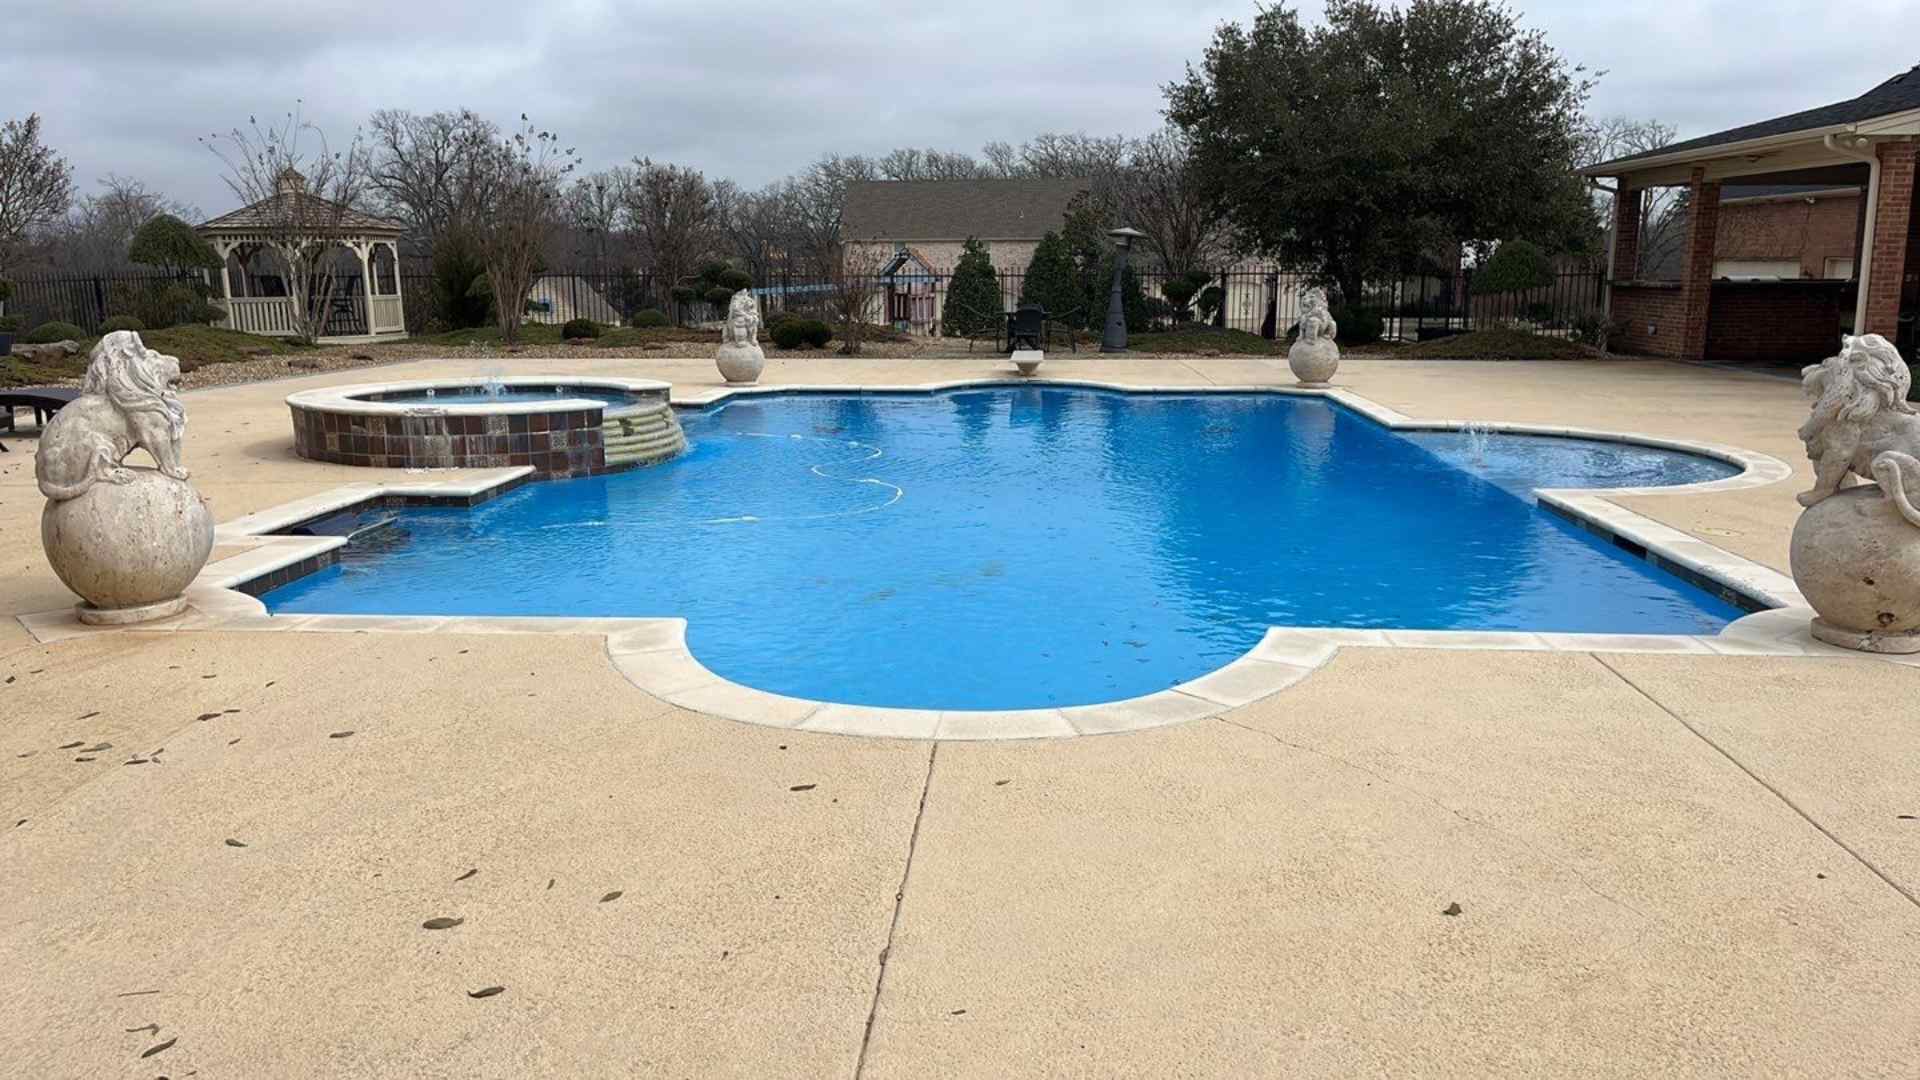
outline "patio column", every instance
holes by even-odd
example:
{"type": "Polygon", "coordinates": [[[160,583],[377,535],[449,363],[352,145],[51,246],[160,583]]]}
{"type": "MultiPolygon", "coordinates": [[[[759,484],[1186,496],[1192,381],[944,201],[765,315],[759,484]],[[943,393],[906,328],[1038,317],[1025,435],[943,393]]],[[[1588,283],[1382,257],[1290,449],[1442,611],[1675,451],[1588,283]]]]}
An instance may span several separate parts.
{"type": "Polygon", "coordinates": [[[1856,269],[1863,283],[1862,311],[1864,319],[1855,332],[1880,334],[1892,341],[1896,336],[1907,260],[1909,232],[1913,216],[1916,144],[1911,142],[1887,142],[1875,148],[1880,163],[1879,182],[1872,213],[1873,235],[1867,238],[1859,256],[1861,269],[1856,269]]]}
{"type": "Polygon", "coordinates": [[[1712,272],[1721,184],[1704,180],[1705,167],[1695,166],[1691,172],[1688,232],[1681,277],[1681,300],[1684,319],[1679,355],[1681,359],[1696,360],[1704,359],[1710,310],[1712,272]]]}
{"type": "Polygon", "coordinates": [[[1612,229],[1612,251],[1608,274],[1612,282],[1625,282],[1637,279],[1640,241],[1642,189],[1625,187],[1624,177],[1614,202],[1612,229]]]}

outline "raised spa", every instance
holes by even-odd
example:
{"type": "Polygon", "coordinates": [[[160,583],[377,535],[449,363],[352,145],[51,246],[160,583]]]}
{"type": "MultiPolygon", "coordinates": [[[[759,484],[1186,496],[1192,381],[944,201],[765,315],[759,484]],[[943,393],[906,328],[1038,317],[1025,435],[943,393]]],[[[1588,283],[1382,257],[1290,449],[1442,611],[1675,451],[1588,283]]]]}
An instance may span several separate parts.
{"type": "Polygon", "coordinates": [[[368,384],[299,392],[289,397],[297,454],[313,460],[372,467],[425,468],[528,466],[549,477],[590,476],[667,459],[685,450],[685,438],[667,398],[670,384],[654,380],[571,377],[486,378],[368,384]]]}
{"type": "Polygon", "coordinates": [[[720,677],[784,695],[852,704],[947,709],[1012,709],[1096,703],[1150,693],[1201,676],[1242,656],[1271,625],[1708,634],[1744,613],[1740,607],[1588,532],[1536,504],[1535,488],[1654,486],[1719,481],[1740,469],[1720,460],[1636,444],[1467,432],[1399,433],[1325,398],[1271,394],[1134,394],[1025,385],[924,394],[749,395],[684,417],[690,452],[655,469],[523,486],[476,507],[413,507],[362,512],[393,523],[344,548],[338,564],[263,594],[272,612],[686,617],[691,652],[720,677]]]}

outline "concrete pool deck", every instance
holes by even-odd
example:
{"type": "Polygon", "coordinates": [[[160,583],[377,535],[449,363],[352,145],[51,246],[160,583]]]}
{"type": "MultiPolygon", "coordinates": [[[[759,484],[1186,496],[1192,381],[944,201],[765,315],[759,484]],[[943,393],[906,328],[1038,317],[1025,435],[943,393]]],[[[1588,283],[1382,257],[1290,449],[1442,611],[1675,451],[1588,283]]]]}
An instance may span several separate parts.
{"type": "MultiPolygon", "coordinates": [[[[1283,694],[1191,723],[1095,739],[986,743],[863,739],[735,724],[639,694],[592,635],[130,632],[39,645],[14,617],[71,603],[40,555],[30,452],[0,458],[0,917],[0,1013],[12,1018],[9,1060],[22,1075],[1196,1075],[1908,1075],[1920,1046],[1920,714],[1920,670],[1863,658],[1346,648],[1283,694]]],[[[1792,463],[1796,477],[1767,488],[1619,499],[1637,512],[1780,571],[1807,470],[1793,433],[1806,407],[1788,380],[1653,362],[1524,364],[1348,359],[1336,382],[1407,415],[1614,429],[1742,446],[1792,463]]],[[[294,458],[285,394],[364,379],[352,372],[191,393],[188,463],[221,522],[369,478],[370,471],[294,458]]],[[[1044,374],[1150,386],[1284,382],[1283,365],[1252,359],[1105,358],[1048,356],[1044,374]]],[[[771,360],[763,382],[896,384],[1005,375],[1005,362],[771,360]]],[[[499,371],[666,378],[683,398],[720,383],[710,360],[502,358],[499,371]]],[[[381,380],[491,373],[469,361],[396,364],[381,380]]]]}

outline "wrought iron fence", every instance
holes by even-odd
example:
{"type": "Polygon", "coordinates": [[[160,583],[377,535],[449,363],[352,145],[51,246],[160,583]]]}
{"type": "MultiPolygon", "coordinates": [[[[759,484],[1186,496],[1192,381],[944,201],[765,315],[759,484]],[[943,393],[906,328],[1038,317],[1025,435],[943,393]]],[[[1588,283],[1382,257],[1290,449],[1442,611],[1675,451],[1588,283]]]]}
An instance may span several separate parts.
{"type": "MultiPolygon", "coordinates": [[[[1560,273],[1552,283],[1526,291],[1489,294],[1475,290],[1471,269],[1456,273],[1399,279],[1368,286],[1360,303],[1335,305],[1348,318],[1378,316],[1385,339],[1412,340],[1494,326],[1510,326],[1567,337],[1601,316],[1607,284],[1603,273],[1579,271],[1560,273]]],[[[1298,321],[1300,293],[1314,279],[1304,274],[1238,267],[1212,271],[1184,307],[1168,300],[1168,274],[1136,269],[1137,295],[1127,314],[1133,330],[1200,324],[1282,339],[1298,321]]],[[[916,335],[940,335],[946,322],[952,268],[865,277],[852,285],[804,271],[778,269],[757,274],[753,287],[768,321],[787,312],[827,318],[832,302],[852,290],[865,298],[868,321],[916,335]]],[[[651,310],[677,325],[713,324],[725,313],[703,300],[677,302],[665,278],[648,269],[552,270],[537,276],[527,298],[527,321],[558,324],[580,317],[608,325],[633,325],[651,310]]],[[[166,316],[152,305],[166,302],[169,288],[206,289],[199,274],[122,273],[18,278],[4,313],[20,317],[23,331],[52,320],[72,323],[93,334],[108,317],[129,313],[151,323],[166,316]]],[[[430,272],[399,274],[407,331],[417,334],[485,322],[485,301],[469,304],[464,313],[450,312],[430,272]]],[[[1107,311],[1105,280],[1081,283],[1087,300],[1072,311],[1052,313],[1076,328],[1098,335],[1107,311]]],[[[1020,305],[1026,283],[1024,270],[997,272],[1002,312],[1020,305]]]]}

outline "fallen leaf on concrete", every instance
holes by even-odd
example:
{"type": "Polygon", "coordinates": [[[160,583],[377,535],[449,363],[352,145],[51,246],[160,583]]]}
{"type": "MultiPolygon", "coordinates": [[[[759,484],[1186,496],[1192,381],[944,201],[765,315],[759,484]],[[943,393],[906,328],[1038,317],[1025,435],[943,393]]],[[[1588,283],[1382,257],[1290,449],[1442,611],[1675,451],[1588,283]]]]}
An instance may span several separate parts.
{"type": "Polygon", "coordinates": [[[791,786],[789,790],[793,792],[801,792],[815,789],[818,785],[811,783],[791,786]]]}
{"type": "Polygon", "coordinates": [[[343,739],[352,736],[355,732],[352,730],[344,730],[328,734],[330,739],[343,739]]]}
{"type": "Polygon", "coordinates": [[[81,720],[86,720],[100,715],[100,711],[91,711],[76,719],[81,720]]]}
{"type": "Polygon", "coordinates": [[[497,995],[503,992],[505,988],[501,986],[490,986],[474,991],[470,991],[467,995],[471,998],[478,999],[485,998],[497,995]]]}
{"type": "Polygon", "coordinates": [[[102,742],[98,744],[84,749],[81,753],[97,753],[112,748],[111,742],[102,742]]]}
{"type": "Polygon", "coordinates": [[[546,888],[550,891],[554,886],[556,879],[550,878],[546,888]]]}
{"type": "Polygon", "coordinates": [[[620,898],[623,894],[623,890],[615,890],[603,895],[600,899],[601,903],[609,902],[620,898]]]}
{"type": "Polygon", "coordinates": [[[156,1035],[160,1033],[161,1027],[156,1023],[151,1023],[144,1026],[123,1030],[127,1033],[137,1033],[144,1032],[156,1035]]]}
{"type": "Polygon", "coordinates": [[[230,746],[238,743],[241,739],[240,737],[236,737],[228,741],[228,745],[230,746]]]}
{"type": "Polygon", "coordinates": [[[246,848],[248,845],[234,838],[227,838],[224,842],[227,846],[237,848],[246,848]]]}
{"type": "Polygon", "coordinates": [[[140,1058],[149,1058],[166,1050],[173,1046],[177,1041],[177,1036],[149,1048],[141,1053],[140,1058]]]}
{"type": "Polygon", "coordinates": [[[61,745],[56,749],[63,750],[73,749],[84,745],[84,740],[76,741],[61,745]]]}
{"type": "Polygon", "coordinates": [[[466,880],[476,875],[478,872],[478,868],[474,868],[454,879],[456,882],[466,880]]]}
{"type": "Polygon", "coordinates": [[[1457,916],[1461,914],[1463,909],[1456,901],[1448,905],[1448,907],[1442,910],[1441,914],[1448,916],[1457,916]]]}
{"type": "Polygon", "coordinates": [[[425,921],[422,925],[424,929],[435,930],[447,929],[459,926],[464,922],[464,918],[452,917],[436,917],[425,921]]]}
{"type": "Polygon", "coordinates": [[[92,762],[97,760],[97,757],[85,756],[79,756],[73,760],[77,762],[92,762]]]}
{"type": "Polygon", "coordinates": [[[210,712],[201,714],[195,718],[197,722],[204,722],[218,717],[223,714],[216,712],[210,712]]]}
{"type": "Polygon", "coordinates": [[[994,786],[1004,786],[1010,783],[1010,779],[1002,779],[994,782],[994,786]]]}

